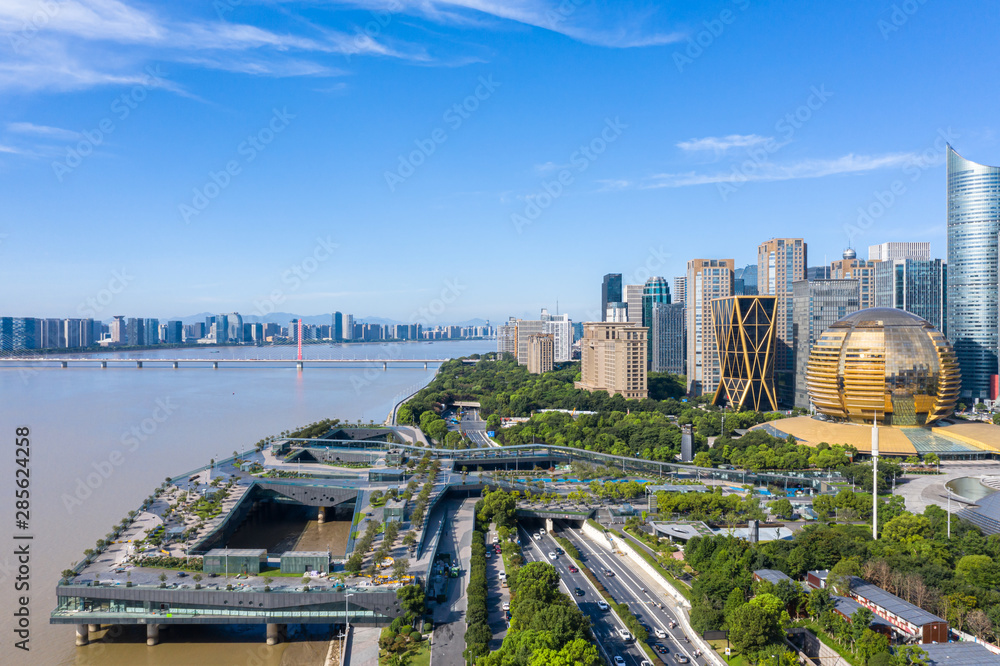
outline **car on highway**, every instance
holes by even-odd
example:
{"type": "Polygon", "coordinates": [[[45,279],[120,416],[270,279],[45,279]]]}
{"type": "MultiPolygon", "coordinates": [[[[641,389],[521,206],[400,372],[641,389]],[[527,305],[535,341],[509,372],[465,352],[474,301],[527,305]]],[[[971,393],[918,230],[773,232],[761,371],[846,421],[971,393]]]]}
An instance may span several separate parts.
{"type": "Polygon", "coordinates": [[[570,565],[568,568],[569,572],[572,573],[578,573],[579,570],[574,566],[570,565]]]}
{"type": "Polygon", "coordinates": [[[656,637],[662,639],[666,638],[667,634],[664,630],[658,627],[653,632],[656,637]]]}
{"type": "Polygon", "coordinates": [[[626,663],[623,657],[617,654],[614,658],[614,662],[616,666],[624,666],[626,663]]]}
{"type": "Polygon", "coordinates": [[[629,631],[623,628],[618,628],[617,632],[621,640],[628,642],[632,640],[632,636],[629,631]]]}
{"type": "Polygon", "coordinates": [[[648,660],[643,660],[640,664],[640,666],[653,666],[652,662],[651,662],[648,660]]]}
{"type": "Polygon", "coordinates": [[[614,577],[615,573],[609,569],[605,570],[604,575],[607,577],[614,577]]]}
{"type": "Polygon", "coordinates": [[[675,659],[678,663],[685,664],[690,663],[690,662],[689,658],[682,654],[677,654],[675,655],[675,659]]]}
{"type": "Polygon", "coordinates": [[[555,560],[557,559],[557,555],[555,552],[551,551],[548,554],[549,559],[551,560],[555,560]]]}
{"type": "Polygon", "coordinates": [[[537,541],[541,540],[541,536],[540,534],[536,532],[533,536],[533,538],[537,541]]]}
{"type": "Polygon", "coordinates": [[[673,628],[677,627],[677,623],[675,620],[671,620],[668,627],[673,628]]]}
{"type": "Polygon", "coordinates": [[[485,555],[486,559],[490,559],[492,555],[491,551],[487,550],[486,552],[485,550],[485,555]]]}
{"type": "Polygon", "coordinates": [[[544,535],[546,534],[546,530],[544,529],[540,529],[539,532],[540,535],[544,535]]]}
{"type": "Polygon", "coordinates": [[[585,592],[582,588],[576,586],[575,590],[575,594],[578,596],[584,596],[585,592]]]}
{"type": "Polygon", "coordinates": [[[609,610],[609,606],[606,602],[602,601],[598,601],[597,603],[599,610],[603,611],[607,611],[609,610]]]}
{"type": "Polygon", "coordinates": [[[656,647],[657,651],[661,654],[666,654],[670,651],[665,646],[661,645],[656,645],[656,647]]]}

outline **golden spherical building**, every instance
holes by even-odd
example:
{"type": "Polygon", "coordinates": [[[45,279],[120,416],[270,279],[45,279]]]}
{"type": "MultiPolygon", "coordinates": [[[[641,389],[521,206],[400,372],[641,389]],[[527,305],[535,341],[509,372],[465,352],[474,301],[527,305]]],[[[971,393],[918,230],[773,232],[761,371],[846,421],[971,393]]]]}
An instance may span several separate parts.
{"type": "Polygon", "coordinates": [[[960,374],[954,350],[943,334],[922,318],[902,310],[891,308],[869,308],[844,317],[826,330],[812,348],[807,368],[806,384],[811,400],[818,411],[831,418],[871,424],[874,417],[882,425],[915,426],[928,424],[951,414],[958,400],[960,385],[960,374]]]}

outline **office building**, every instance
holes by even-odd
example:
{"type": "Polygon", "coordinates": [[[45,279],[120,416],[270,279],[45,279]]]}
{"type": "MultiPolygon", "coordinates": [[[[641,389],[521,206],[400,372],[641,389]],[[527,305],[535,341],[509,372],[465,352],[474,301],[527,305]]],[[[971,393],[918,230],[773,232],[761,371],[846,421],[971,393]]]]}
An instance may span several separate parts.
{"type": "Polygon", "coordinates": [[[143,329],[145,333],[145,339],[143,344],[148,345],[154,345],[160,343],[159,332],[160,327],[158,319],[152,318],[144,319],[144,324],[143,329]]]}
{"type": "Polygon", "coordinates": [[[575,383],[575,387],[591,391],[603,390],[612,395],[620,394],[627,399],[643,399],[647,397],[646,367],[647,329],[630,323],[586,322],[584,326],[584,336],[581,340],[582,359],[581,370],[581,381],[575,383]]]}
{"type": "Polygon", "coordinates": [[[44,319],[40,319],[40,331],[39,348],[53,348],[66,347],[63,329],[63,324],[62,320],[54,318],[48,318],[44,319]]]}
{"type": "Polygon", "coordinates": [[[806,271],[806,280],[812,281],[819,280],[825,280],[830,279],[831,271],[830,266],[825,265],[823,266],[818,266],[808,267],[806,271]]]}
{"type": "Polygon", "coordinates": [[[793,343],[793,281],[804,280],[807,261],[807,244],[800,238],[775,238],[762,243],[758,248],[758,295],[773,295],[777,297],[775,309],[776,355],[774,361],[775,381],[778,393],[778,400],[783,404],[791,404],[794,399],[794,378],[795,364],[793,343]]]}
{"type": "Polygon", "coordinates": [[[716,392],[720,378],[720,368],[717,352],[711,303],[715,299],[733,296],[734,259],[692,259],[687,262],[685,313],[686,339],[687,391],[694,396],[716,392]]]}
{"type": "Polygon", "coordinates": [[[343,340],[344,319],[342,312],[334,312],[332,315],[332,320],[331,337],[334,342],[339,342],[343,340]]]}
{"type": "Polygon", "coordinates": [[[571,360],[571,351],[573,340],[572,322],[567,314],[549,314],[547,309],[542,308],[540,318],[544,323],[544,333],[553,335],[554,353],[553,358],[555,362],[566,362],[571,360]]]}
{"type": "Polygon", "coordinates": [[[183,325],[181,321],[177,320],[172,320],[167,322],[166,327],[165,342],[168,344],[179,344],[184,341],[183,334],[183,325]]]}
{"type": "Polygon", "coordinates": [[[346,341],[350,341],[355,339],[355,324],[353,315],[347,314],[344,319],[343,330],[343,339],[346,341]]]}
{"type": "Polygon", "coordinates": [[[734,295],[758,295],[757,276],[758,273],[756,264],[751,264],[741,268],[734,269],[734,295]]]}
{"type": "Polygon", "coordinates": [[[28,350],[39,349],[42,325],[43,320],[32,318],[6,317],[0,317],[0,352],[15,352],[28,350]]]}
{"type": "Polygon", "coordinates": [[[63,333],[62,338],[64,342],[64,346],[70,348],[79,348],[81,345],[81,319],[63,319],[63,333]]]}
{"type": "Polygon", "coordinates": [[[114,316],[110,328],[111,344],[125,344],[127,341],[127,325],[123,316],[114,316]]]}
{"type": "Polygon", "coordinates": [[[776,410],[778,405],[775,382],[775,354],[777,347],[776,324],[776,309],[781,300],[778,296],[730,296],[713,300],[711,306],[720,367],[720,379],[713,401],[714,405],[727,405],[739,410],[750,409],[757,411],[776,410]]]}
{"type": "Polygon", "coordinates": [[[624,301],[622,287],[622,275],[613,273],[604,275],[602,286],[602,299],[601,304],[602,322],[610,303],[615,303],[624,301]]]}
{"type": "Polygon", "coordinates": [[[674,281],[673,302],[682,304],[686,304],[686,275],[684,276],[675,276],[674,281]]]}
{"type": "Polygon", "coordinates": [[[954,345],[962,375],[961,398],[976,400],[991,399],[991,379],[998,371],[998,248],[998,235],[1000,231],[1000,167],[982,165],[963,158],[949,146],[947,153],[947,263],[949,272],[947,286],[947,333],[954,345]]]}
{"type": "Polygon", "coordinates": [[[126,327],[126,343],[130,346],[145,345],[145,340],[144,319],[140,318],[129,318],[126,327]]]}
{"type": "Polygon", "coordinates": [[[686,371],[684,363],[685,357],[685,341],[684,308],[683,303],[655,303],[653,309],[649,335],[653,341],[650,368],[652,372],[666,372],[674,374],[683,375],[686,371]]]}
{"type": "Polygon", "coordinates": [[[516,329],[517,321],[515,317],[510,317],[507,322],[499,326],[497,330],[497,350],[498,354],[510,353],[516,356],[517,349],[516,344],[516,329]]]}
{"type": "Polygon", "coordinates": [[[842,259],[831,262],[829,279],[855,279],[859,281],[860,299],[860,309],[875,307],[875,290],[874,267],[876,262],[858,259],[855,250],[848,248],[843,252],[842,259]]]}
{"type": "Polygon", "coordinates": [[[643,285],[624,285],[624,302],[626,302],[628,310],[627,314],[629,322],[641,326],[642,324],[642,299],[643,285]]]}
{"type": "Polygon", "coordinates": [[[612,302],[608,304],[603,321],[618,323],[628,323],[628,308],[627,303],[621,302],[612,302]]]}
{"type": "MultiPolygon", "coordinates": [[[[947,264],[939,259],[891,259],[878,261],[875,266],[875,297],[876,307],[895,308],[904,310],[925,319],[947,336],[946,310],[947,306],[947,264]]],[[[898,245],[918,245],[901,243],[898,245]]]]}
{"type": "Polygon", "coordinates": [[[93,346],[100,338],[100,332],[101,322],[96,322],[90,318],[81,319],[80,330],[80,347],[85,348],[93,346]],[[95,324],[98,331],[95,338],[95,324]]]}
{"type": "Polygon", "coordinates": [[[931,250],[929,242],[886,242],[876,245],[869,246],[869,260],[877,262],[903,260],[931,260],[931,250]]]}
{"type": "Polygon", "coordinates": [[[858,280],[807,280],[793,282],[793,342],[796,363],[794,407],[809,408],[809,397],[806,382],[806,375],[809,359],[813,346],[822,334],[833,324],[860,309],[860,284],[858,280]]]}
{"type": "Polygon", "coordinates": [[[536,320],[518,319],[516,322],[515,332],[516,348],[516,356],[519,365],[527,365],[528,361],[528,345],[529,337],[532,335],[545,333],[545,322],[540,319],[536,320]]]}
{"type": "MultiPolygon", "coordinates": [[[[642,320],[641,325],[651,332],[652,326],[653,306],[658,303],[669,304],[671,300],[669,285],[663,277],[650,277],[643,286],[642,297],[642,320]]],[[[647,362],[652,362],[654,338],[650,334],[647,338],[647,362]]]]}
{"type": "Polygon", "coordinates": [[[544,333],[542,334],[533,334],[528,336],[528,351],[527,368],[529,373],[535,374],[539,374],[552,371],[553,367],[554,341],[554,337],[552,334],[544,333]]]}

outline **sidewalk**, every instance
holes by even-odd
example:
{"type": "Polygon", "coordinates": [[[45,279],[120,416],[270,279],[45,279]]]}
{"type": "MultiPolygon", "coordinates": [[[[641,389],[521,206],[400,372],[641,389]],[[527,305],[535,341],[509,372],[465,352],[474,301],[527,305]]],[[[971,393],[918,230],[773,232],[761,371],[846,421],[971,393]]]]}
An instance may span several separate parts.
{"type": "Polygon", "coordinates": [[[435,604],[433,612],[434,636],[431,652],[431,659],[436,664],[459,665],[464,663],[466,622],[465,613],[467,606],[466,590],[470,566],[472,533],[474,525],[473,509],[476,501],[473,497],[462,501],[457,510],[451,509],[446,519],[447,525],[441,538],[439,553],[448,553],[459,560],[462,573],[458,578],[450,580],[448,598],[443,604],[435,604]]]}

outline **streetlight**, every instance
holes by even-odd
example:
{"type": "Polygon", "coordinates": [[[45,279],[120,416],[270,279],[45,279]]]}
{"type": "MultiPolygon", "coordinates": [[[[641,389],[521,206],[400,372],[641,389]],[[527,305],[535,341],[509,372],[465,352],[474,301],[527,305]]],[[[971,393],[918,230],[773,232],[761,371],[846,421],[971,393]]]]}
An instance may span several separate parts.
{"type": "Polygon", "coordinates": [[[345,642],[346,640],[346,636],[349,632],[349,605],[348,601],[349,597],[354,596],[353,592],[345,595],[345,620],[346,624],[345,635],[345,642]]]}

